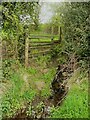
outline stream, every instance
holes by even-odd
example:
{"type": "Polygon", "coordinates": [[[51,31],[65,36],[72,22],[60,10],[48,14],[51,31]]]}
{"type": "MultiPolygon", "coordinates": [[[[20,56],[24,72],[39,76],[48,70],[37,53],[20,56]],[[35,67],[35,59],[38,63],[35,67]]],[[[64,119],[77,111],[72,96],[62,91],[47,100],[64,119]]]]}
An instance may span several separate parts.
{"type": "Polygon", "coordinates": [[[30,119],[32,120],[37,119],[39,120],[44,118],[48,118],[50,117],[51,109],[52,107],[56,107],[60,106],[66,97],[67,93],[68,93],[69,87],[67,86],[67,82],[66,78],[68,77],[62,75],[63,71],[60,70],[60,65],[53,80],[51,84],[51,87],[52,91],[50,96],[46,98],[42,97],[40,94],[35,96],[34,98],[35,99],[31,101],[33,102],[29,102],[24,105],[21,109],[16,111],[15,115],[14,115],[10,118],[5,118],[2,120],[30,120],[30,119]]]}
{"type": "Polygon", "coordinates": [[[43,98],[43,97],[39,95],[35,96],[34,100],[32,102],[26,103],[26,105],[21,108],[23,109],[18,110],[14,116],[10,118],[4,119],[2,120],[32,120],[36,119],[39,120],[44,118],[48,118],[50,115],[50,111],[52,107],[56,107],[61,105],[66,96],[68,92],[68,87],[67,87],[65,92],[61,94],[60,94],[57,96],[50,96],[47,98],[43,98]],[[28,112],[30,108],[31,113],[28,115],[28,112]]]}

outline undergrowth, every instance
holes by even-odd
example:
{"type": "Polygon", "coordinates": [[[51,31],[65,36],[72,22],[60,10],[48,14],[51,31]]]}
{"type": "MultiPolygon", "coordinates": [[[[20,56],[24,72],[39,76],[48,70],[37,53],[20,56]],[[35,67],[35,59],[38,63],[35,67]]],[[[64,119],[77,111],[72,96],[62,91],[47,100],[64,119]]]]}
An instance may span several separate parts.
{"type": "MultiPolygon", "coordinates": [[[[45,98],[49,96],[50,96],[51,92],[50,88],[51,84],[52,79],[53,80],[55,73],[55,66],[50,68],[47,67],[47,63],[45,61],[49,60],[50,58],[46,57],[48,58],[44,61],[44,57],[37,61],[38,67],[35,66],[31,67],[31,66],[26,69],[18,63],[18,65],[14,64],[13,63],[10,67],[9,65],[10,74],[6,74],[10,76],[8,76],[8,82],[6,81],[7,86],[8,86],[5,92],[2,97],[2,109],[3,117],[12,117],[16,113],[18,109],[22,108],[25,103],[30,102],[34,99],[35,95],[38,94],[39,91],[35,83],[40,82],[38,83],[43,82],[44,84],[40,92],[42,97],[45,98]]],[[[72,76],[68,81],[69,85],[71,85],[68,94],[60,107],[52,107],[51,109],[51,113],[50,118],[88,118],[88,81],[87,72],[83,71],[84,72],[76,70],[78,71],[74,74],[72,76]]],[[[7,72],[4,72],[4,74],[8,73],[8,69],[7,67],[7,72]]]]}
{"type": "Polygon", "coordinates": [[[44,82],[45,80],[45,86],[42,90],[41,95],[44,96],[49,96],[51,94],[51,90],[50,89],[51,83],[54,77],[55,73],[55,69],[52,68],[52,69],[48,71],[48,73],[42,75],[41,78],[41,80],[42,78],[44,82]]]}
{"type": "Polygon", "coordinates": [[[9,79],[9,81],[10,82],[6,83],[8,87],[10,84],[10,87],[8,88],[7,89],[3,95],[2,98],[2,113],[3,117],[10,117],[14,115],[18,109],[22,108],[25,103],[25,102],[29,101],[27,102],[31,102],[34,97],[36,93],[36,92],[33,88],[29,87],[26,89],[25,85],[25,81],[23,79],[21,75],[22,72],[25,72],[25,69],[21,67],[18,71],[12,74],[11,75],[9,79]]]}
{"type": "MultiPolygon", "coordinates": [[[[5,83],[7,87],[6,88],[5,92],[2,97],[2,114],[3,118],[13,117],[12,116],[16,113],[18,109],[22,108],[25,103],[30,102],[34,99],[35,95],[38,94],[39,90],[38,91],[35,85],[35,82],[39,81],[41,82],[42,80],[45,84],[41,91],[41,96],[46,97],[50,95],[50,84],[53,78],[55,71],[55,69],[54,68],[50,69],[48,69],[46,73],[42,73],[40,70],[41,67],[42,70],[46,67],[46,63],[43,67],[39,66],[39,68],[31,67],[31,66],[26,69],[21,65],[19,63],[17,64],[12,62],[12,63],[10,66],[9,64],[7,68],[4,69],[7,69],[7,73],[5,73],[4,71],[5,76],[7,74],[8,76],[8,82],[6,78],[5,80],[6,81],[5,83]],[[25,76],[27,78],[24,78],[24,74],[25,76]],[[8,72],[9,70],[9,74],[8,72]]],[[[38,63],[41,65],[43,61],[43,58],[40,62],[40,64],[38,60],[38,63]]]]}
{"type": "Polygon", "coordinates": [[[54,118],[88,118],[88,78],[83,75],[83,73],[80,73],[82,74],[78,74],[82,76],[81,81],[80,79],[78,83],[76,82],[73,83],[70,90],[69,91],[68,96],[67,94],[66,98],[63,103],[60,107],[52,108],[51,111],[51,116],[49,117],[54,118]]]}

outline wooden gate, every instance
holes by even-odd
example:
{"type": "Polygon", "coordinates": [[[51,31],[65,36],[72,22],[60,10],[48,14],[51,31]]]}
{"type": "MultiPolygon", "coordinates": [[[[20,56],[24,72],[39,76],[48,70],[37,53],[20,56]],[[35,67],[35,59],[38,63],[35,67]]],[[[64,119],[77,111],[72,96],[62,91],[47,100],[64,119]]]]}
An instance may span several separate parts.
{"type": "Polygon", "coordinates": [[[30,58],[37,57],[41,55],[43,55],[50,54],[52,50],[53,46],[58,44],[62,41],[60,40],[54,40],[54,37],[50,36],[30,36],[27,40],[26,38],[25,47],[25,66],[27,67],[28,66],[28,62],[30,58]],[[48,42],[47,40],[48,38],[48,42]]]}

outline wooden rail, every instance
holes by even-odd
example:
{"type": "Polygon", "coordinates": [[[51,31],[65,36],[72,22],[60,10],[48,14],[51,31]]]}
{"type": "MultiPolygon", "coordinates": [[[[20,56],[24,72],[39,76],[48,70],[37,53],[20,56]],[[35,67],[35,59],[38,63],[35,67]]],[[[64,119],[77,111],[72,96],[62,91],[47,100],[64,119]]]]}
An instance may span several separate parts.
{"type": "Polygon", "coordinates": [[[50,54],[52,50],[47,50],[45,51],[41,51],[38,53],[29,54],[28,58],[29,57],[30,58],[34,57],[38,57],[39,55],[43,55],[50,54]]]}
{"type": "Polygon", "coordinates": [[[31,47],[35,47],[42,46],[48,46],[53,44],[51,43],[48,43],[44,44],[30,44],[31,47]]]}
{"type": "Polygon", "coordinates": [[[27,40],[25,47],[25,58],[26,58],[25,62],[25,66],[28,66],[28,61],[31,61],[29,59],[33,57],[37,57],[41,55],[46,55],[51,53],[52,49],[53,46],[59,44],[60,42],[60,40],[54,40],[54,37],[50,36],[32,36],[28,37],[29,39],[29,40],[25,39],[27,40]],[[50,41],[32,41],[30,40],[36,39],[41,39],[39,38],[43,39],[46,38],[50,38],[50,41]]]}
{"type": "Polygon", "coordinates": [[[39,44],[39,43],[43,44],[50,43],[59,43],[61,41],[57,40],[52,40],[50,41],[30,41],[30,43],[35,43],[39,44]]]}
{"type": "Polygon", "coordinates": [[[57,41],[48,41],[44,42],[46,41],[40,41],[42,42],[36,41],[30,42],[29,48],[30,47],[37,47],[44,46],[42,47],[49,46],[50,45],[51,47],[51,45],[60,43],[59,40],[55,40],[57,41]]]}
{"type": "Polygon", "coordinates": [[[51,48],[51,46],[50,45],[46,46],[48,45],[44,46],[40,47],[42,46],[35,47],[37,46],[33,47],[35,46],[29,46],[31,50],[32,49],[44,49],[51,48]]]}
{"type": "Polygon", "coordinates": [[[51,43],[51,41],[32,41],[29,43],[34,44],[42,44],[51,43]]]}
{"type": "Polygon", "coordinates": [[[44,38],[51,38],[58,37],[58,35],[52,35],[54,36],[50,35],[31,35],[30,34],[29,39],[33,39],[44,38]]]}

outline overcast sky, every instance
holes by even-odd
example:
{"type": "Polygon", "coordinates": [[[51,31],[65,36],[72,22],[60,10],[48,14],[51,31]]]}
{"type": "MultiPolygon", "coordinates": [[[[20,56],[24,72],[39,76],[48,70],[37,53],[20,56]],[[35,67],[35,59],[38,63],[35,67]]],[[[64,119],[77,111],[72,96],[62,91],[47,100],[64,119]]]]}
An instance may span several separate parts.
{"type": "Polygon", "coordinates": [[[40,0],[41,5],[42,4],[40,17],[40,21],[41,23],[45,23],[49,22],[52,17],[54,12],[52,8],[51,10],[51,4],[53,4],[57,3],[57,4],[61,2],[67,1],[78,2],[83,2],[81,1],[86,2],[90,1],[90,0],[40,0]]]}
{"type": "Polygon", "coordinates": [[[51,3],[46,2],[42,3],[42,4],[40,16],[40,21],[41,23],[45,23],[50,22],[48,21],[52,18],[53,14],[53,11],[50,6],[50,4],[51,3]]]}

